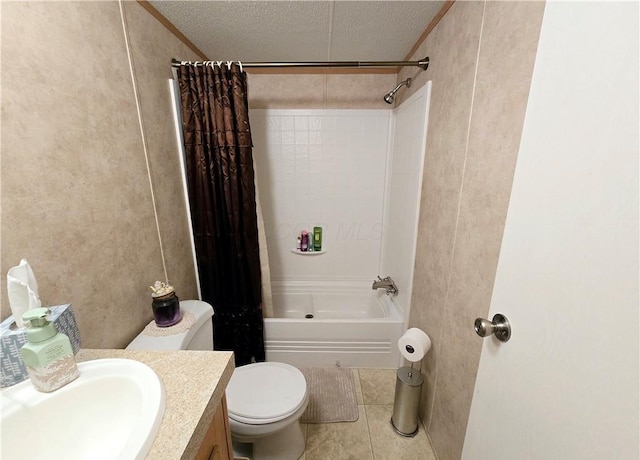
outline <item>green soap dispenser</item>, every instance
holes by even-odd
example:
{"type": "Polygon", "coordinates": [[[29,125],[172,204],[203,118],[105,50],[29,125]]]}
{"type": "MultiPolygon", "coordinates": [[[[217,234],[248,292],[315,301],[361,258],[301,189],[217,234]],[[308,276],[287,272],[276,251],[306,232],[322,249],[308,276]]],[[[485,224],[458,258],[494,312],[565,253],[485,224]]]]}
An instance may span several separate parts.
{"type": "Polygon", "coordinates": [[[25,365],[33,385],[40,392],[51,392],[56,390],[76,379],[79,375],[70,341],[66,335],[57,331],[54,325],[47,320],[46,316],[50,312],[48,308],[36,308],[27,311],[23,316],[23,321],[31,324],[26,333],[27,342],[21,349],[25,365]]]}

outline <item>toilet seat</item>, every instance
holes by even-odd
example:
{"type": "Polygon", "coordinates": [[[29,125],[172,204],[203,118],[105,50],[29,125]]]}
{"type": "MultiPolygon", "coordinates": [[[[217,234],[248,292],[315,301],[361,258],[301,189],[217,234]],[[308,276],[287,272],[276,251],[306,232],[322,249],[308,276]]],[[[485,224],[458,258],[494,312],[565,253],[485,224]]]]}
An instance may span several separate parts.
{"type": "Polygon", "coordinates": [[[285,419],[298,410],[307,400],[307,388],[306,381],[302,373],[296,368],[288,364],[275,362],[266,362],[250,364],[236,368],[231,378],[226,391],[228,412],[230,418],[242,423],[257,425],[272,423],[285,419]]]}

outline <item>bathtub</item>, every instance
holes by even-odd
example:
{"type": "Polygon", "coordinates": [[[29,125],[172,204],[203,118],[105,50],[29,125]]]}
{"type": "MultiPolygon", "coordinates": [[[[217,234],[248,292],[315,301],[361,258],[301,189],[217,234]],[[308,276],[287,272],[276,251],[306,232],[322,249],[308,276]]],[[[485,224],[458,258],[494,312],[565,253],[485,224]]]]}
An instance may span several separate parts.
{"type": "Polygon", "coordinates": [[[372,368],[397,368],[400,362],[400,355],[396,344],[403,332],[403,317],[393,298],[380,291],[372,291],[370,287],[364,288],[325,287],[321,288],[299,288],[291,287],[273,289],[274,318],[265,318],[265,348],[267,361],[277,361],[299,366],[334,366],[372,368]]]}

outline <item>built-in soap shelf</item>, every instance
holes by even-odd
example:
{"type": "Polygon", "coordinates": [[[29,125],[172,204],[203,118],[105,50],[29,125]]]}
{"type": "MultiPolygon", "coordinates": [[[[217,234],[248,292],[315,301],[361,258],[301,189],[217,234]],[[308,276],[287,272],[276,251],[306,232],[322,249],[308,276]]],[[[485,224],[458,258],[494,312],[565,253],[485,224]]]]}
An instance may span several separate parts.
{"type": "Polygon", "coordinates": [[[295,249],[291,249],[291,252],[298,255],[307,256],[319,255],[324,254],[328,251],[324,250],[316,251],[304,251],[298,250],[294,248],[295,249]]]}

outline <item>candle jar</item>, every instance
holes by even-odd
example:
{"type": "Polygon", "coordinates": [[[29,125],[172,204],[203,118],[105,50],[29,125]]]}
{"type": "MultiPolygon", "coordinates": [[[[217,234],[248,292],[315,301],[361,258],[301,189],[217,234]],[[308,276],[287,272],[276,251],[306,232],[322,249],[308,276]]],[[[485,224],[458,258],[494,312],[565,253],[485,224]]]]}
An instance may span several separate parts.
{"type": "Polygon", "coordinates": [[[181,319],[181,314],[179,300],[174,291],[159,297],[154,297],[152,301],[152,306],[155,322],[158,327],[168,327],[178,323],[181,319]]]}

